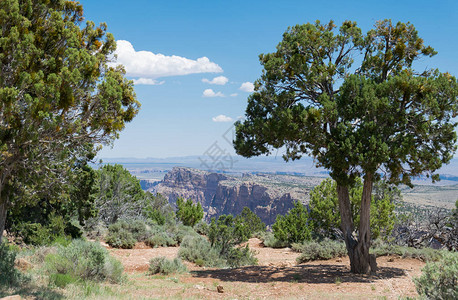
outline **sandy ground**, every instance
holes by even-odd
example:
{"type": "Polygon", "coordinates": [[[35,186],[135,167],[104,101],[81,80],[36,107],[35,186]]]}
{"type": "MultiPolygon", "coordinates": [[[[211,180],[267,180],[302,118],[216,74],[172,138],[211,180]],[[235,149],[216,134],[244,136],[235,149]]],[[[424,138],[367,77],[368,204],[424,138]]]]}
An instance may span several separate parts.
{"type": "Polygon", "coordinates": [[[120,260],[133,283],[136,287],[135,294],[141,298],[153,298],[244,299],[395,299],[402,297],[413,297],[417,296],[412,278],[420,275],[424,262],[412,259],[402,259],[398,257],[379,257],[377,261],[379,268],[377,275],[354,275],[349,272],[349,258],[342,258],[323,261],[318,261],[302,264],[296,264],[296,259],[299,254],[288,248],[280,249],[265,248],[259,239],[252,239],[248,242],[251,249],[255,251],[259,262],[258,266],[241,267],[234,269],[218,269],[198,267],[191,263],[186,263],[191,272],[183,274],[168,276],[152,276],[147,274],[149,260],[154,257],[163,256],[170,258],[176,257],[179,247],[157,248],[151,249],[140,243],[133,249],[108,249],[112,254],[120,260]],[[219,285],[223,293],[216,292],[219,285]]]}

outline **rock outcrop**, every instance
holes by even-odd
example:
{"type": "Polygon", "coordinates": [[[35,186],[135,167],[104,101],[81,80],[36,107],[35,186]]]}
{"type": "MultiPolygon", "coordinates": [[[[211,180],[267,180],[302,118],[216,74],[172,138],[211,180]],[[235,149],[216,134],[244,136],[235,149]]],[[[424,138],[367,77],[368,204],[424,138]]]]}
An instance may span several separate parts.
{"type": "MultiPolygon", "coordinates": [[[[285,214],[293,205],[294,201],[308,202],[308,193],[310,188],[304,185],[302,181],[298,184],[290,181],[283,181],[269,177],[271,175],[247,175],[240,177],[230,176],[217,173],[212,173],[188,168],[176,167],[166,174],[163,180],[148,190],[154,193],[159,193],[167,197],[173,205],[178,197],[200,202],[204,210],[207,221],[212,217],[217,217],[223,214],[229,214],[236,215],[240,213],[245,206],[249,208],[261,218],[267,225],[274,224],[277,214],[285,214]]],[[[294,179],[297,177],[290,176],[294,179]]]]}

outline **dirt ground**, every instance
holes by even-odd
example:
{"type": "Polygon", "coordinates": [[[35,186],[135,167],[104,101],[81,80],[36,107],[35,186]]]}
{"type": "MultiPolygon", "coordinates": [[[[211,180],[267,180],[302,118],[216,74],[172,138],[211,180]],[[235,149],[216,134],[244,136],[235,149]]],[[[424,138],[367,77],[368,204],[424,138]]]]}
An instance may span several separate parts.
{"type": "Polygon", "coordinates": [[[379,257],[377,261],[379,268],[377,275],[354,275],[349,272],[349,258],[343,258],[300,264],[296,264],[296,259],[299,254],[288,248],[280,249],[265,248],[259,239],[252,239],[248,242],[251,249],[255,251],[259,262],[258,266],[241,267],[234,269],[218,269],[198,267],[191,263],[186,263],[190,272],[183,274],[167,276],[152,276],[147,274],[149,260],[154,257],[163,256],[170,258],[176,257],[179,247],[157,248],[151,249],[142,244],[138,244],[134,249],[127,250],[109,248],[110,252],[121,261],[133,284],[136,296],[140,298],[225,299],[375,299],[397,299],[401,297],[413,297],[417,296],[412,278],[420,275],[424,263],[414,259],[402,259],[398,257],[379,257]],[[222,290],[222,294],[217,291],[218,285],[222,290]]]}

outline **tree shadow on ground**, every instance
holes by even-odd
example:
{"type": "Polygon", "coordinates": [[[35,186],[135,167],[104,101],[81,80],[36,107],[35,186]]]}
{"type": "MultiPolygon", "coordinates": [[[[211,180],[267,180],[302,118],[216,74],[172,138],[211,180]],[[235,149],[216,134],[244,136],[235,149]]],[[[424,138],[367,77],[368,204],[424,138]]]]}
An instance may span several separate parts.
{"type": "Polygon", "coordinates": [[[338,265],[323,265],[300,265],[289,267],[259,266],[250,266],[231,269],[204,270],[192,271],[191,273],[193,277],[202,278],[212,278],[224,281],[256,283],[279,282],[292,282],[316,284],[324,283],[347,282],[352,282],[369,283],[381,279],[401,277],[407,275],[403,269],[388,267],[383,267],[379,269],[376,275],[362,275],[350,273],[348,266],[338,265]]]}
{"type": "Polygon", "coordinates": [[[0,286],[0,298],[14,295],[18,295],[25,299],[36,299],[57,300],[66,298],[59,292],[49,287],[45,286],[40,286],[33,283],[29,281],[22,281],[21,283],[13,286],[0,286]]]}

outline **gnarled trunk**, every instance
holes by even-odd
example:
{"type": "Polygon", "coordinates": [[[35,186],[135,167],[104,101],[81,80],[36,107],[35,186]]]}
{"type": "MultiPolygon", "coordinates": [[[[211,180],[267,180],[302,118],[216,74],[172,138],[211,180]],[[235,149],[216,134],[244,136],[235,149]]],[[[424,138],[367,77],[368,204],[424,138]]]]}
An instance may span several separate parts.
{"type": "Polygon", "coordinates": [[[358,230],[358,237],[356,238],[353,233],[354,231],[354,226],[352,218],[351,208],[348,187],[339,185],[337,185],[337,191],[339,203],[339,209],[341,217],[341,227],[344,237],[351,267],[351,272],[361,274],[375,273],[377,268],[375,258],[376,257],[369,254],[370,242],[371,238],[370,233],[370,206],[373,180],[372,178],[372,174],[366,174],[364,181],[363,191],[361,203],[360,216],[360,222],[358,230]]]}
{"type": "Polygon", "coordinates": [[[0,244],[1,244],[5,227],[7,213],[8,203],[8,198],[3,195],[2,196],[1,189],[0,187],[0,244]]]}

